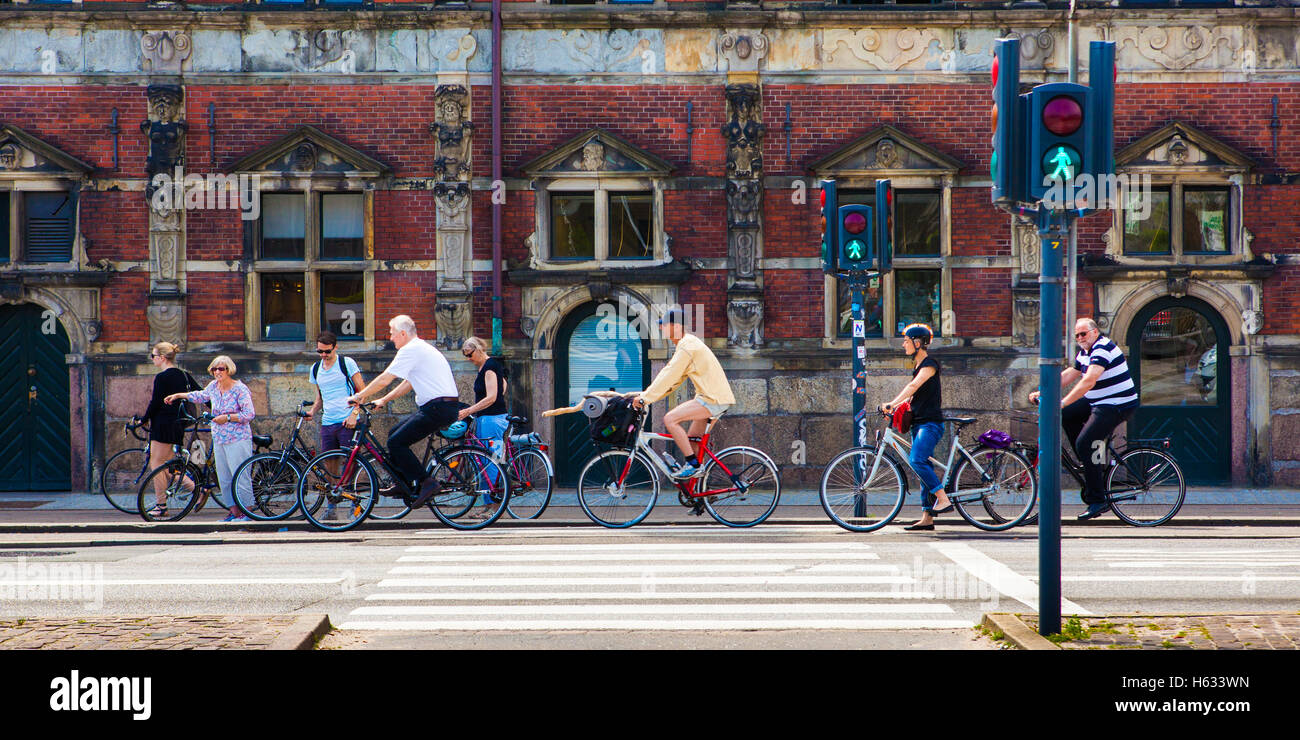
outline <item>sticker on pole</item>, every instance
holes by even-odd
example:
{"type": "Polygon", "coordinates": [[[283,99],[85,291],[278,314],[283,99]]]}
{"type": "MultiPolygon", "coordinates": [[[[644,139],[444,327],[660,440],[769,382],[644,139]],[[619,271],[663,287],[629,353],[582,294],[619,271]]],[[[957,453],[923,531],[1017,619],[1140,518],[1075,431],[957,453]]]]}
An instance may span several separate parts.
{"type": "Polygon", "coordinates": [[[865,338],[865,320],[855,320],[853,322],[853,338],[865,338]]]}
{"type": "Polygon", "coordinates": [[[859,359],[865,359],[866,348],[863,346],[858,346],[856,354],[859,359]]]}

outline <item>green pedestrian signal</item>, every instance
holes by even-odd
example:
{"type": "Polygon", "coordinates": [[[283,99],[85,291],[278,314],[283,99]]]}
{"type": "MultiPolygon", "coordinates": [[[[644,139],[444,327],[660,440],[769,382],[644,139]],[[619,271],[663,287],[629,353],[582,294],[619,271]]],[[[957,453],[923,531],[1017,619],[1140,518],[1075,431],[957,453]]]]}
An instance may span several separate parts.
{"type": "Polygon", "coordinates": [[[840,206],[837,230],[840,246],[839,269],[847,271],[864,271],[876,269],[872,247],[872,208],[865,205],[854,204],[840,206]]]}
{"type": "Polygon", "coordinates": [[[1079,153],[1069,145],[1059,144],[1048,149],[1044,155],[1042,161],[1043,174],[1047,179],[1068,182],[1074,180],[1080,171],[1081,161],[1079,153]]]}
{"type": "Polygon", "coordinates": [[[866,246],[861,240],[853,239],[846,244],[844,252],[847,260],[856,262],[865,259],[866,255],[866,246]]]}

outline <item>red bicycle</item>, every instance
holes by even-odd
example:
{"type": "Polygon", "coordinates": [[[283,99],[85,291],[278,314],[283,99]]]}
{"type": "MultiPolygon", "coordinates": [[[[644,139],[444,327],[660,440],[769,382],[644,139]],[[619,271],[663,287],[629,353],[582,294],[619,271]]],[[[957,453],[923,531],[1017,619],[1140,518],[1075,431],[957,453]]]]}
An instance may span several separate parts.
{"type": "Polygon", "coordinates": [[[647,416],[642,412],[637,415],[633,447],[611,449],[595,456],[586,465],[579,476],[578,495],[580,505],[589,518],[605,527],[624,528],[638,524],[650,513],[658,499],[661,474],[678,487],[678,501],[698,514],[705,510],[717,521],[730,527],[750,527],[767,519],[779,503],[780,485],[778,468],[771,458],[760,450],[744,446],[729,447],[715,454],[708,446],[708,438],[717,418],[711,418],[702,437],[691,439],[701,453],[703,463],[697,473],[686,479],[675,478],[670,466],[674,462],[668,452],[658,453],[650,446],[655,441],[671,441],[671,435],[644,431],[642,427],[647,416]]]}

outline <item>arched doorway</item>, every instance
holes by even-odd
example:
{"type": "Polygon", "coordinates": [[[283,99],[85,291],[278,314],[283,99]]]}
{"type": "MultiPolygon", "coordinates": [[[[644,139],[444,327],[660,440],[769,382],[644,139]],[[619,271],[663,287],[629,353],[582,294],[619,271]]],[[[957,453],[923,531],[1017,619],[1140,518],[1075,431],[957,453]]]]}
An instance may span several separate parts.
{"type": "Polygon", "coordinates": [[[1198,298],[1158,298],[1137,312],[1127,334],[1128,358],[1133,378],[1139,388],[1141,405],[1130,424],[1129,436],[1135,438],[1169,437],[1172,453],[1179,462],[1189,483],[1220,484],[1231,480],[1231,380],[1229,356],[1230,334],[1220,314],[1198,298]]]}
{"type": "Polygon", "coordinates": [[[65,491],[71,488],[70,402],[69,374],[65,356],[71,351],[67,333],[54,313],[32,303],[15,306],[0,306],[0,357],[6,358],[0,368],[0,443],[0,491],[65,491]]]}
{"type": "MultiPolygon", "coordinates": [[[[627,318],[618,314],[616,303],[599,304],[592,302],[578,307],[565,317],[557,331],[555,347],[555,403],[557,407],[575,405],[587,393],[600,390],[627,392],[643,389],[649,382],[648,341],[629,325],[627,318]]],[[[575,485],[582,467],[596,450],[587,433],[589,420],[582,414],[569,414],[556,417],[555,434],[555,465],[558,482],[563,485],[575,485]]]]}

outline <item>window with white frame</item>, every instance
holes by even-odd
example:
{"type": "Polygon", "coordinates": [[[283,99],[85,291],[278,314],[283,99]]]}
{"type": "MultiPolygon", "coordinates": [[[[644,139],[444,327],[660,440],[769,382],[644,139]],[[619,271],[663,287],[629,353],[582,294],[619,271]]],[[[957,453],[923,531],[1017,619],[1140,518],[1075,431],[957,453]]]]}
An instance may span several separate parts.
{"type": "Polygon", "coordinates": [[[539,205],[543,233],[547,234],[547,257],[554,262],[611,261],[642,261],[656,259],[663,251],[658,249],[661,195],[651,183],[638,178],[623,180],[607,180],[603,178],[598,182],[564,180],[551,183],[541,194],[539,205]]]}
{"type": "Polygon", "coordinates": [[[356,192],[306,192],[262,192],[260,217],[248,227],[253,264],[257,314],[257,341],[307,341],[323,330],[333,331],[341,340],[364,340],[368,312],[366,298],[366,213],[369,195],[356,192]]]}
{"type": "Polygon", "coordinates": [[[1226,184],[1194,184],[1175,179],[1166,185],[1154,185],[1148,193],[1136,189],[1127,192],[1122,213],[1123,250],[1126,255],[1168,255],[1177,257],[1184,254],[1223,255],[1234,252],[1231,237],[1233,204],[1232,189],[1226,184]]]}

